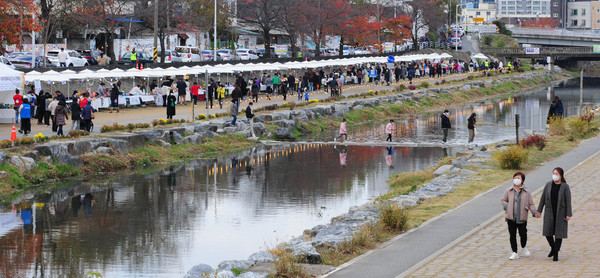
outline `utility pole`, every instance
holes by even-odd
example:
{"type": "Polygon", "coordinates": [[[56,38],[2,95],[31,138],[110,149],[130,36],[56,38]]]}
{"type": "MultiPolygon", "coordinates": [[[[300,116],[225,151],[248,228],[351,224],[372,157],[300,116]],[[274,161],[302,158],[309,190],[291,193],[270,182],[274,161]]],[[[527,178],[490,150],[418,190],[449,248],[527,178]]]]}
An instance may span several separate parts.
{"type": "Polygon", "coordinates": [[[154,48],[153,57],[154,61],[157,61],[157,57],[158,37],[158,0],[154,0],[154,44],[154,48]]]}
{"type": "MultiPolygon", "coordinates": [[[[217,0],[215,0],[214,3],[214,39],[213,37],[214,43],[214,52],[213,57],[214,61],[217,61],[217,21],[217,0]]],[[[207,111],[208,109],[208,104],[207,106],[207,111]]],[[[208,115],[207,116],[208,118],[208,115]]]]}
{"type": "MultiPolygon", "coordinates": [[[[167,44],[166,48],[169,49],[171,48],[170,41],[170,7],[169,0],[167,0],[167,34],[166,39],[167,37],[167,44]]],[[[163,50],[164,52],[164,49],[163,50]]]]}

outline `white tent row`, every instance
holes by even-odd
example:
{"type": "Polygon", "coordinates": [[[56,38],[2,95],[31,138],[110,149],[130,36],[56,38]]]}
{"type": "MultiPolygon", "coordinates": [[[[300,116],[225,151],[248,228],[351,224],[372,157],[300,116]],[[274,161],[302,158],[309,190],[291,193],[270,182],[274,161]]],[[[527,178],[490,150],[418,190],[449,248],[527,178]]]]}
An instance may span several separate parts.
{"type": "MultiPolygon", "coordinates": [[[[270,63],[228,64],[197,66],[191,67],[185,66],[177,68],[173,67],[163,68],[151,68],[140,70],[134,68],[126,70],[123,70],[118,68],[110,70],[106,69],[101,69],[94,71],[87,69],[77,72],[70,70],[59,72],[52,70],[43,73],[32,71],[24,75],[27,82],[32,82],[36,80],[52,82],[65,82],[71,80],[102,79],[107,78],[130,78],[137,77],[144,78],[185,75],[206,74],[231,74],[239,72],[272,71],[278,71],[300,69],[318,68],[332,66],[344,66],[368,63],[387,63],[388,57],[381,57],[359,57],[312,61],[294,62],[278,63],[280,62],[270,63]]],[[[396,62],[407,62],[425,60],[435,60],[451,58],[452,56],[446,53],[441,54],[435,53],[430,54],[422,54],[395,56],[394,58],[396,62]]]]}

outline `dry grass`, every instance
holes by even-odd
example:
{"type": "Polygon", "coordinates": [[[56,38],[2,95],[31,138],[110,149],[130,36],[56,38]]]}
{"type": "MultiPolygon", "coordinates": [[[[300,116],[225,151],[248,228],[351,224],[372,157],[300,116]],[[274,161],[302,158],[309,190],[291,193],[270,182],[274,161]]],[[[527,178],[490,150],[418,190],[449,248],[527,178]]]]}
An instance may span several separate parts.
{"type": "Polygon", "coordinates": [[[307,274],[289,250],[280,247],[268,250],[271,253],[277,258],[273,265],[276,271],[275,277],[298,278],[310,278],[312,275],[307,274]]]}

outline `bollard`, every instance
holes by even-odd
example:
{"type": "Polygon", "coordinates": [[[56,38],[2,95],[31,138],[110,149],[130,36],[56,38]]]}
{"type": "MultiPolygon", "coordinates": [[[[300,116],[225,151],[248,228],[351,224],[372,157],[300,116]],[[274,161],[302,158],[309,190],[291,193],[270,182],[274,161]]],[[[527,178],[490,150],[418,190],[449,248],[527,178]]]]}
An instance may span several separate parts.
{"type": "Polygon", "coordinates": [[[519,122],[520,116],[519,114],[515,114],[515,119],[516,135],[516,143],[518,146],[519,142],[519,122]]]}

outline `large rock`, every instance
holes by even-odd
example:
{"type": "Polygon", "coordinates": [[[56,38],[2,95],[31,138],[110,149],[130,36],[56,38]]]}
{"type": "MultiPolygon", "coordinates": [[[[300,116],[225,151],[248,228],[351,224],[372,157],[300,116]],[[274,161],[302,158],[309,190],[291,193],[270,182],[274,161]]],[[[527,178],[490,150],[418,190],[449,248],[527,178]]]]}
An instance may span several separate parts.
{"type": "MultiPolygon", "coordinates": [[[[264,115],[259,115],[255,116],[254,121],[258,123],[267,122],[269,122],[273,120],[273,117],[269,114],[262,114],[264,115]]],[[[239,117],[241,115],[238,115],[238,119],[239,117]]]]}
{"type": "Polygon", "coordinates": [[[101,154],[108,154],[112,155],[114,154],[114,150],[112,148],[106,147],[99,147],[96,149],[96,153],[101,154]]]}
{"type": "Polygon", "coordinates": [[[395,202],[396,202],[400,208],[409,208],[417,206],[419,201],[419,197],[407,195],[401,195],[395,198],[391,200],[395,202]]]}
{"type": "Polygon", "coordinates": [[[225,127],[223,130],[225,134],[233,134],[238,131],[237,127],[225,127]]]}
{"type": "Polygon", "coordinates": [[[353,233],[353,229],[349,225],[341,223],[336,223],[325,228],[319,230],[316,235],[313,239],[313,243],[317,246],[321,246],[325,245],[334,246],[351,238],[353,233]]]}
{"type": "Polygon", "coordinates": [[[10,159],[10,164],[11,164],[17,168],[21,171],[24,171],[25,166],[23,162],[20,158],[19,156],[13,155],[10,159]]]}
{"type": "Polygon", "coordinates": [[[296,127],[296,122],[293,120],[276,120],[278,121],[274,121],[273,124],[283,128],[290,128],[292,129],[296,127]]]}
{"type": "Polygon", "coordinates": [[[141,148],[145,146],[145,136],[141,135],[142,134],[128,133],[121,133],[119,134],[110,134],[106,135],[106,137],[118,140],[120,140],[128,142],[128,144],[129,148],[133,149],[137,149],[141,148]]]}
{"type": "Polygon", "coordinates": [[[217,134],[217,133],[210,130],[208,130],[201,135],[205,138],[214,138],[217,134]]]}
{"type": "Polygon", "coordinates": [[[274,121],[284,120],[288,120],[290,119],[290,115],[291,111],[283,111],[279,112],[275,112],[271,114],[273,122],[274,121]]]}
{"type": "Polygon", "coordinates": [[[184,137],[183,142],[185,144],[201,144],[203,141],[203,136],[197,133],[194,133],[194,134],[184,137]]]}
{"type": "Polygon", "coordinates": [[[136,131],[133,133],[143,136],[145,140],[153,143],[157,143],[160,140],[166,141],[170,141],[169,138],[166,138],[166,134],[169,134],[164,131],[165,130],[159,129],[149,129],[151,130],[146,130],[136,131]]]}
{"type": "Polygon", "coordinates": [[[72,156],[67,154],[63,154],[56,157],[56,162],[60,164],[65,164],[73,166],[77,168],[79,168],[83,166],[83,161],[81,158],[74,156],[72,156]]]}
{"type": "Polygon", "coordinates": [[[184,277],[185,278],[204,278],[208,275],[213,272],[213,270],[211,266],[204,264],[198,264],[188,271],[184,277]]]}
{"type": "Polygon", "coordinates": [[[296,139],[288,128],[277,128],[274,130],[275,136],[275,138],[278,140],[294,140],[296,139]]]}
{"type": "Polygon", "coordinates": [[[322,260],[321,256],[311,242],[304,241],[297,239],[290,241],[290,245],[286,245],[286,249],[290,250],[293,256],[297,258],[300,262],[304,263],[315,264],[321,264],[322,260]]]}
{"type": "Polygon", "coordinates": [[[434,172],[434,176],[440,176],[450,171],[454,167],[451,165],[444,165],[440,167],[434,172]]]}
{"type": "Polygon", "coordinates": [[[232,271],[232,269],[245,270],[249,268],[253,265],[254,265],[254,262],[250,260],[227,260],[229,261],[224,261],[220,263],[219,262],[218,269],[219,272],[224,271],[232,271]]]}
{"type": "Polygon", "coordinates": [[[274,255],[268,252],[264,251],[259,251],[259,252],[252,254],[249,256],[248,260],[253,262],[254,264],[265,263],[270,263],[275,261],[276,259],[274,255]]]}
{"type": "Polygon", "coordinates": [[[214,278],[234,278],[236,277],[234,273],[231,271],[226,270],[222,271],[217,270],[212,272],[208,275],[205,277],[214,278]]]}
{"type": "Polygon", "coordinates": [[[0,152],[0,164],[4,163],[8,158],[8,155],[4,152],[0,152]]]}

